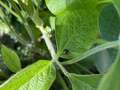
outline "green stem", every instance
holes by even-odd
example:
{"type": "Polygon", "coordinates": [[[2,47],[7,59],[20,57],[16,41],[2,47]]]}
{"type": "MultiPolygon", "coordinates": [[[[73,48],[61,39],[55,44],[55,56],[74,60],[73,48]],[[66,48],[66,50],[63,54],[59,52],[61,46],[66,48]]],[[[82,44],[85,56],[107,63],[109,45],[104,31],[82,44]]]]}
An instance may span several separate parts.
{"type": "Polygon", "coordinates": [[[44,39],[50,53],[52,58],[52,61],[59,66],[59,67],[64,74],[66,76],[70,75],[69,74],[67,71],[61,64],[58,60],[58,57],[56,53],[52,43],[47,32],[43,26],[42,24],[41,26],[37,26],[38,29],[42,32],[43,38],[44,39]]]}
{"type": "Polygon", "coordinates": [[[30,37],[32,41],[33,44],[35,40],[34,37],[33,33],[27,21],[25,19],[25,23],[23,22],[28,34],[30,37]]]}
{"type": "Polygon", "coordinates": [[[7,18],[4,18],[4,21],[7,25],[13,34],[22,45],[26,46],[26,45],[29,43],[22,38],[22,37],[17,34],[13,28],[9,23],[7,18]]]}
{"type": "Polygon", "coordinates": [[[1,1],[0,0],[0,5],[4,7],[5,9],[16,17],[20,20],[22,20],[21,17],[10,8],[5,4],[1,1]]]}
{"type": "Polygon", "coordinates": [[[50,53],[53,60],[54,60],[58,59],[56,57],[56,53],[54,49],[53,44],[52,44],[48,34],[45,30],[43,26],[38,26],[38,27],[42,33],[43,37],[43,39],[44,39],[50,53]]]}
{"type": "Polygon", "coordinates": [[[103,44],[94,48],[89,50],[78,57],[75,58],[68,61],[63,62],[62,64],[66,65],[75,63],[80,61],[94,54],[109,48],[115,47],[119,46],[119,42],[120,42],[119,40],[115,41],[114,41],[103,44]]]}
{"type": "Polygon", "coordinates": [[[26,29],[28,34],[30,37],[32,41],[33,43],[34,41],[34,36],[30,27],[29,26],[28,22],[26,20],[25,21],[23,17],[21,17],[10,8],[5,4],[1,1],[0,0],[0,5],[2,5],[5,9],[16,17],[23,23],[24,23],[26,29]]]}
{"type": "Polygon", "coordinates": [[[97,39],[96,42],[96,44],[102,44],[107,43],[109,42],[103,39],[97,39]]]}
{"type": "Polygon", "coordinates": [[[58,79],[61,84],[62,88],[63,86],[62,90],[69,90],[64,80],[59,72],[57,73],[58,75],[58,79]]]}
{"type": "Polygon", "coordinates": [[[112,0],[99,0],[98,3],[98,5],[104,4],[108,4],[112,3],[112,0]]]}

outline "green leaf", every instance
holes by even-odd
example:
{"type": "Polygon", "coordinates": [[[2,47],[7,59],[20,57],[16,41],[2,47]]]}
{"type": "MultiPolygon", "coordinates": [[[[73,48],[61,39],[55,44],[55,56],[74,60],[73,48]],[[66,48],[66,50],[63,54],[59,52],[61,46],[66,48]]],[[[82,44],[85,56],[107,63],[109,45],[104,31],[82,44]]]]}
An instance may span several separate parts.
{"type": "Polygon", "coordinates": [[[56,75],[55,71],[56,72],[54,67],[52,63],[49,61],[43,60],[39,60],[39,61],[27,67],[19,72],[13,76],[7,81],[2,85],[0,86],[0,90],[49,90],[50,87],[54,80],[55,80],[56,75]]]}
{"type": "Polygon", "coordinates": [[[101,81],[100,86],[99,84],[98,90],[120,90],[120,84],[119,86],[120,82],[120,79],[119,81],[120,77],[120,52],[119,52],[115,62],[114,62],[112,66],[107,73],[106,73],[101,81]]]}
{"type": "MultiPolygon", "coordinates": [[[[61,13],[62,12],[66,9],[67,5],[67,1],[65,0],[60,1],[62,0],[45,0],[45,1],[47,5],[47,6],[52,13],[56,15],[57,14],[61,13]]],[[[69,1],[70,1],[71,0],[69,0],[69,1]]],[[[73,1],[74,1],[75,0],[73,0],[73,1]]],[[[69,4],[69,3],[68,2],[68,4],[69,4]]]]}
{"type": "Polygon", "coordinates": [[[50,20],[50,25],[52,30],[55,30],[55,17],[51,16],[49,22],[50,20]]]}
{"type": "Polygon", "coordinates": [[[97,87],[102,77],[102,75],[80,75],[74,74],[70,74],[70,77],[69,78],[71,82],[73,90],[96,90],[97,87]]]}
{"type": "Polygon", "coordinates": [[[97,39],[97,35],[99,31],[98,24],[98,19],[99,13],[96,7],[97,5],[97,1],[99,0],[61,0],[46,0],[46,2],[47,6],[52,13],[56,15],[56,39],[58,51],[59,54],[63,53],[63,50],[67,49],[73,57],[78,55],[79,54],[84,52],[90,48],[96,40],[97,39]]]}
{"type": "Polygon", "coordinates": [[[118,38],[120,31],[120,19],[118,14],[114,6],[112,5],[108,5],[110,6],[106,6],[101,13],[100,20],[100,30],[102,38],[109,41],[118,40],[118,38]]]}
{"type": "Polygon", "coordinates": [[[21,65],[20,60],[16,53],[12,50],[3,45],[2,44],[1,53],[5,64],[12,72],[16,72],[20,70],[21,69],[21,65]]]}
{"type": "Polygon", "coordinates": [[[119,15],[120,15],[120,0],[112,0],[114,5],[115,6],[117,10],[119,15]]]}
{"type": "MultiPolygon", "coordinates": [[[[114,6],[112,5],[114,4],[111,4],[107,6],[102,10],[100,18],[100,30],[102,38],[109,41],[118,40],[118,38],[120,31],[120,19],[118,14],[114,6]]],[[[102,73],[107,71],[108,69],[112,64],[112,63],[115,59],[117,52],[117,50],[112,49],[110,50],[103,51],[95,55],[94,55],[96,60],[95,64],[96,64],[97,69],[102,73]]]]}

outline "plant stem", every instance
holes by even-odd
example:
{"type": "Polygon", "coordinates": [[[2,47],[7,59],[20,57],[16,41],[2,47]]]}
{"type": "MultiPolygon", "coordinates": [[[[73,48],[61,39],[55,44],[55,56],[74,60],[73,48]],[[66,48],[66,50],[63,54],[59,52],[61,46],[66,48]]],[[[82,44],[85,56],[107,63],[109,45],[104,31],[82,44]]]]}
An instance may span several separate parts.
{"type": "Polygon", "coordinates": [[[21,17],[10,8],[0,0],[0,5],[4,7],[5,9],[16,17],[20,20],[22,20],[21,17]]]}
{"type": "Polygon", "coordinates": [[[102,44],[110,42],[109,41],[102,39],[97,39],[96,42],[96,44],[102,44]]]}
{"type": "Polygon", "coordinates": [[[57,73],[58,75],[58,79],[62,86],[63,87],[62,90],[69,90],[64,80],[59,72],[57,73]]]}
{"type": "Polygon", "coordinates": [[[5,4],[1,1],[0,0],[0,5],[2,5],[5,9],[16,17],[23,23],[24,23],[24,25],[28,34],[30,37],[33,43],[34,43],[34,36],[30,27],[29,26],[28,22],[26,20],[25,21],[23,17],[21,17],[15,12],[5,4]]]}
{"type": "Polygon", "coordinates": [[[7,18],[4,18],[4,21],[7,25],[11,31],[20,43],[25,46],[29,43],[22,38],[22,37],[17,34],[13,28],[9,23],[7,18]]]}
{"type": "Polygon", "coordinates": [[[50,53],[52,58],[52,60],[55,64],[59,66],[60,70],[61,69],[65,76],[68,76],[69,74],[67,71],[61,64],[58,60],[58,57],[56,53],[52,43],[47,32],[43,26],[42,24],[41,26],[37,26],[38,29],[42,32],[43,38],[44,39],[50,53]]]}
{"type": "Polygon", "coordinates": [[[99,0],[98,3],[98,5],[104,4],[108,4],[112,3],[112,0],[99,0]]]}
{"type": "Polygon", "coordinates": [[[29,26],[28,22],[25,20],[25,23],[23,22],[26,30],[28,34],[29,35],[31,40],[32,40],[32,42],[33,44],[35,40],[34,37],[33,33],[30,27],[29,26]]]}
{"type": "Polygon", "coordinates": [[[89,50],[81,55],[75,58],[68,61],[63,62],[62,64],[66,65],[75,63],[80,61],[94,54],[109,48],[115,47],[119,46],[119,42],[120,42],[119,40],[115,41],[114,41],[103,44],[94,48],[89,50]]]}
{"type": "Polygon", "coordinates": [[[42,33],[43,37],[43,39],[44,39],[50,53],[53,60],[57,59],[56,56],[55,50],[54,49],[53,44],[52,44],[47,32],[45,30],[43,26],[38,26],[38,27],[42,33]]]}

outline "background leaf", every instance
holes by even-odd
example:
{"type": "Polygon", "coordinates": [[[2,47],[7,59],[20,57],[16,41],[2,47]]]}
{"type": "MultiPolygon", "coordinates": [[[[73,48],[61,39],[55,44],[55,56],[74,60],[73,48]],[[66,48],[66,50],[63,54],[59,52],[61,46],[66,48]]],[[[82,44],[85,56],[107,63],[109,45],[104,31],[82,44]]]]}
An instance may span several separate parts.
{"type": "Polygon", "coordinates": [[[105,50],[94,55],[93,55],[92,59],[93,58],[95,62],[94,61],[96,68],[97,66],[97,70],[101,73],[105,73],[107,70],[108,72],[108,70],[112,64],[115,60],[117,54],[117,50],[113,49],[107,49],[109,50],[105,50]]]}
{"type": "Polygon", "coordinates": [[[118,14],[114,6],[113,5],[109,5],[105,7],[102,11],[100,17],[100,22],[99,20],[100,24],[100,30],[102,38],[109,41],[118,40],[118,38],[120,31],[120,19],[118,14]]]}
{"type": "Polygon", "coordinates": [[[13,72],[16,72],[20,70],[21,68],[21,63],[19,58],[16,53],[12,50],[3,45],[2,46],[1,51],[2,57],[6,66],[13,72]]]}

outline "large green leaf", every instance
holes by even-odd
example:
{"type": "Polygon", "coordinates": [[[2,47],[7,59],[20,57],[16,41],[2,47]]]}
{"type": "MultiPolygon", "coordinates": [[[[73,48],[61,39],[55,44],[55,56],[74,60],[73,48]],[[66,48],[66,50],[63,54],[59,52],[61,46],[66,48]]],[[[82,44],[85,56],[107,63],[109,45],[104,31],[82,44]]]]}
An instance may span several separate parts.
{"type": "Polygon", "coordinates": [[[17,54],[12,50],[3,45],[2,46],[1,51],[2,57],[6,66],[13,72],[16,72],[20,70],[21,69],[21,65],[20,60],[17,54]]]}
{"type": "Polygon", "coordinates": [[[61,0],[46,0],[47,7],[48,7],[51,12],[55,15],[56,15],[56,40],[59,54],[63,53],[64,48],[65,49],[69,50],[70,54],[74,56],[73,57],[78,55],[78,54],[82,53],[90,48],[91,46],[95,41],[97,37],[97,35],[99,31],[98,23],[98,19],[99,13],[96,7],[97,7],[97,4],[98,0],[61,0]]]}
{"type": "Polygon", "coordinates": [[[13,76],[7,81],[2,85],[0,86],[0,90],[49,90],[50,87],[54,80],[56,76],[55,69],[53,65],[50,61],[42,60],[41,60],[37,62],[32,65],[31,65],[24,69],[19,72],[13,76]]]}
{"type": "Polygon", "coordinates": [[[70,77],[69,78],[71,82],[73,90],[96,90],[97,87],[101,79],[102,75],[80,75],[74,74],[70,74],[70,77]]]}
{"type": "Polygon", "coordinates": [[[105,7],[101,13],[100,18],[100,28],[101,34],[103,39],[111,41],[116,40],[118,40],[118,38],[120,31],[120,19],[118,14],[116,10],[113,5],[109,5],[105,7]]]}
{"type": "Polygon", "coordinates": [[[112,66],[107,73],[105,75],[101,81],[100,86],[99,84],[98,90],[120,90],[120,53],[119,53],[115,62],[115,64],[114,62],[112,66]]]}

